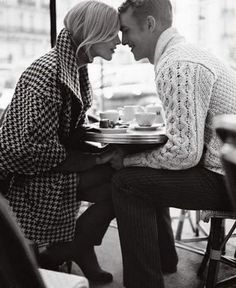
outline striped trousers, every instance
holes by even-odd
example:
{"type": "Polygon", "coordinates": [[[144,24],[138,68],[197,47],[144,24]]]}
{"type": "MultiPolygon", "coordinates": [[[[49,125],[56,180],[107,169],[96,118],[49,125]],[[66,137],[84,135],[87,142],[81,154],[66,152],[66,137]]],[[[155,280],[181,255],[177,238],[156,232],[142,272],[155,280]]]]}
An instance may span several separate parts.
{"type": "Polygon", "coordinates": [[[169,231],[170,223],[162,221],[162,226],[158,225],[158,221],[163,207],[173,207],[192,210],[208,209],[219,210],[231,210],[230,205],[225,186],[223,176],[212,172],[200,166],[197,166],[190,169],[177,171],[137,167],[124,168],[116,172],[113,178],[112,185],[113,202],[117,220],[123,260],[123,275],[125,288],[164,288],[164,282],[161,267],[163,259],[167,261],[172,261],[171,255],[168,255],[168,247],[173,240],[173,234],[169,233],[165,233],[166,238],[162,236],[163,231],[169,231]],[[163,250],[166,254],[166,258],[163,254],[163,250]]]}

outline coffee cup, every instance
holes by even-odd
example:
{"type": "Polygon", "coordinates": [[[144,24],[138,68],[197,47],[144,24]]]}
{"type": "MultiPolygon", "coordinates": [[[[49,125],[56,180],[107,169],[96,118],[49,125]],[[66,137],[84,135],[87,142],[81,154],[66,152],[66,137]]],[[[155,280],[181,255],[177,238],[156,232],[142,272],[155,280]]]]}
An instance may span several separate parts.
{"type": "Polygon", "coordinates": [[[128,106],[124,106],[121,114],[121,120],[124,122],[132,122],[135,118],[135,113],[137,113],[141,111],[143,111],[142,107],[137,105],[126,105],[128,106]]]}
{"type": "Polygon", "coordinates": [[[141,127],[149,127],[153,125],[155,121],[156,117],[156,114],[152,112],[137,112],[139,113],[135,113],[135,117],[137,124],[141,127]]]}
{"type": "Polygon", "coordinates": [[[100,119],[102,120],[107,119],[112,122],[115,123],[117,123],[119,119],[119,112],[115,110],[105,110],[107,111],[103,111],[99,113],[100,119]]]}
{"type": "Polygon", "coordinates": [[[164,115],[164,111],[162,105],[155,104],[157,105],[150,105],[146,106],[146,111],[149,112],[155,113],[156,115],[155,123],[162,124],[166,123],[165,122],[164,115]]]}

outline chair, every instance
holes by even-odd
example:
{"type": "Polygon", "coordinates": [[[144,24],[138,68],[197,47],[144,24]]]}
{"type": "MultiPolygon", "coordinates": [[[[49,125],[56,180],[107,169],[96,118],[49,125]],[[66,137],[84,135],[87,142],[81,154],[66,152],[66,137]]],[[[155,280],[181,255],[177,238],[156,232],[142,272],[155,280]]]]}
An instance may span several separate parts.
{"type": "Polygon", "coordinates": [[[207,244],[207,248],[200,266],[197,273],[198,276],[202,277],[208,263],[209,262],[206,278],[203,280],[202,284],[207,286],[203,287],[209,288],[232,287],[233,284],[236,284],[236,278],[234,277],[228,278],[218,282],[217,277],[218,277],[219,265],[220,261],[231,266],[236,268],[236,259],[225,255],[223,255],[224,247],[236,228],[236,222],[235,220],[229,232],[225,235],[224,223],[225,219],[236,219],[236,213],[232,212],[216,211],[211,211],[207,210],[205,211],[201,211],[201,217],[203,221],[208,222],[210,221],[210,232],[207,244]]]}
{"type": "Polygon", "coordinates": [[[232,206],[236,212],[236,115],[222,115],[215,118],[215,128],[217,133],[225,144],[223,146],[221,153],[221,158],[224,169],[226,173],[225,177],[229,195],[232,201],[232,206]]]}
{"type": "Polygon", "coordinates": [[[204,227],[201,226],[200,221],[200,211],[198,210],[194,211],[195,213],[195,224],[193,221],[191,213],[193,211],[182,209],[181,208],[179,217],[177,217],[178,221],[175,237],[176,240],[184,243],[193,242],[197,242],[208,239],[207,238],[208,234],[205,230],[204,227]],[[188,220],[194,234],[194,236],[195,237],[182,239],[182,233],[184,226],[185,219],[186,220],[188,220]],[[204,234],[204,237],[198,237],[200,236],[200,232],[204,234]]]}
{"type": "Polygon", "coordinates": [[[18,226],[15,221],[9,207],[4,198],[0,195],[0,256],[0,287],[3,288],[15,287],[20,288],[44,288],[48,287],[75,288],[88,288],[88,282],[86,278],[78,276],[61,273],[57,273],[53,271],[42,270],[38,269],[35,258],[18,226]],[[54,287],[52,283],[58,283],[54,287]]]}
{"type": "Polygon", "coordinates": [[[219,136],[224,143],[221,152],[221,159],[225,172],[225,177],[227,188],[234,210],[233,212],[206,211],[202,211],[202,217],[205,222],[211,220],[210,231],[206,252],[198,271],[198,275],[202,276],[208,261],[209,263],[206,281],[206,288],[233,287],[232,285],[236,285],[236,277],[234,276],[219,282],[218,283],[217,278],[219,267],[219,262],[221,261],[234,267],[236,267],[236,258],[231,259],[228,257],[221,255],[224,247],[236,228],[236,220],[227,235],[225,236],[224,226],[223,224],[225,219],[236,219],[236,115],[221,115],[214,118],[214,123],[216,131],[219,136]]]}

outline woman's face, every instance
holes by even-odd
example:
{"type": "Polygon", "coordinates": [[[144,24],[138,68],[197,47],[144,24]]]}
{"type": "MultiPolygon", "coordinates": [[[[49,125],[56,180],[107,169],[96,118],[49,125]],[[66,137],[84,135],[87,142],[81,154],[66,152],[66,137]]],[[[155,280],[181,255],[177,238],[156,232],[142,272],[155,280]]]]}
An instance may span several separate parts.
{"type": "Polygon", "coordinates": [[[115,50],[117,45],[121,43],[118,33],[113,39],[107,42],[103,42],[97,43],[92,45],[90,49],[90,54],[92,58],[99,56],[106,60],[111,60],[112,58],[112,54],[113,54],[115,50]]]}

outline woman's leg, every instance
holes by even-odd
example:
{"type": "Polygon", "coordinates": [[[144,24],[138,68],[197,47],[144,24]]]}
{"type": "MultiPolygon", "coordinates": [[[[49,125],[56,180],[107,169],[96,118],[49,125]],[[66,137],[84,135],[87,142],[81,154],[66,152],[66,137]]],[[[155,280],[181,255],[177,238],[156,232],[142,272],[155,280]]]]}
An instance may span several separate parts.
{"type": "Polygon", "coordinates": [[[94,245],[100,245],[112,219],[114,218],[114,213],[111,194],[111,181],[114,171],[109,165],[101,165],[84,172],[80,173],[79,177],[78,192],[77,199],[80,201],[87,201],[93,203],[79,217],[77,220],[75,233],[73,255],[72,260],[78,264],[88,279],[98,282],[110,282],[113,278],[111,274],[101,269],[98,262],[94,249],[94,245]]]}
{"type": "Polygon", "coordinates": [[[87,201],[93,203],[77,220],[74,241],[65,243],[56,243],[51,246],[41,254],[40,261],[41,267],[54,269],[61,263],[72,260],[76,262],[82,270],[86,277],[90,280],[98,282],[105,283],[112,281],[112,275],[100,268],[94,249],[94,245],[100,245],[110,223],[114,216],[113,206],[111,198],[111,185],[110,183],[114,170],[107,165],[102,165],[81,173],[80,173],[79,177],[77,201],[87,201]]]}
{"type": "Polygon", "coordinates": [[[102,241],[104,235],[112,219],[115,217],[113,208],[111,192],[111,179],[113,175],[114,171],[109,165],[101,165],[93,168],[80,174],[78,189],[78,200],[82,201],[87,201],[93,203],[86,210],[78,219],[76,225],[76,238],[82,238],[86,239],[86,242],[95,245],[100,245],[102,241]]]}

